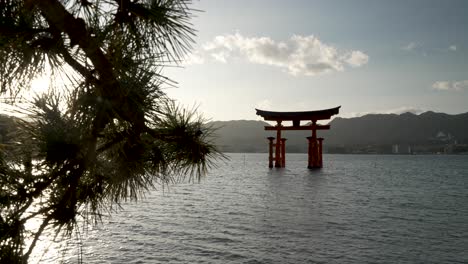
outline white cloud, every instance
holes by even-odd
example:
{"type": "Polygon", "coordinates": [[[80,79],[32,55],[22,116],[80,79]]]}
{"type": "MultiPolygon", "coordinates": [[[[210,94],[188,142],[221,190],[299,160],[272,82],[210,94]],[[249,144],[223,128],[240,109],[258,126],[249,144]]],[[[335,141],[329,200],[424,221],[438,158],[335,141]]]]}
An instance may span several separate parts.
{"type": "Polygon", "coordinates": [[[386,110],[382,111],[382,113],[389,114],[400,114],[407,113],[420,114],[427,111],[426,109],[414,107],[415,106],[402,106],[400,107],[386,110]]]}
{"type": "Polygon", "coordinates": [[[435,82],[432,86],[433,89],[438,90],[450,90],[451,86],[450,82],[444,81],[437,81],[439,82],[435,82]]]}
{"type": "Polygon", "coordinates": [[[454,89],[457,90],[468,90],[468,80],[462,80],[464,81],[453,82],[452,84],[454,89]]]}
{"type": "Polygon", "coordinates": [[[367,55],[360,51],[354,51],[349,54],[347,59],[346,60],[347,63],[353,67],[359,67],[363,65],[368,63],[369,58],[368,55],[367,55]]]}
{"type": "Polygon", "coordinates": [[[341,117],[348,118],[359,117],[370,114],[395,114],[399,115],[405,113],[412,113],[418,115],[422,113],[427,111],[426,109],[410,106],[401,106],[401,107],[390,109],[373,111],[361,112],[351,112],[340,114],[341,117]]]}
{"type": "Polygon", "coordinates": [[[435,82],[432,86],[433,89],[441,91],[457,91],[468,90],[468,80],[463,80],[461,81],[439,81],[435,82]]]}
{"type": "Polygon", "coordinates": [[[401,49],[408,52],[412,52],[419,53],[424,56],[427,56],[433,54],[449,52],[454,52],[458,50],[457,46],[453,44],[446,47],[441,48],[440,46],[439,48],[433,47],[431,48],[415,42],[411,42],[401,47],[401,49]]]}
{"type": "Polygon", "coordinates": [[[401,48],[404,50],[409,51],[410,51],[414,50],[420,46],[414,42],[411,42],[401,48]]]}
{"type": "Polygon", "coordinates": [[[210,55],[216,60],[223,63],[226,63],[227,61],[226,57],[229,56],[224,52],[217,52],[219,53],[214,53],[210,55]]]}
{"type": "Polygon", "coordinates": [[[203,57],[201,56],[199,52],[194,52],[190,54],[185,58],[185,59],[182,64],[186,66],[189,65],[199,64],[203,64],[205,61],[203,57]]]}
{"type": "Polygon", "coordinates": [[[239,33],[216,36],[212,41],[204,44],[202,48],[208,57],[210,56],[217,61],[225,63],[229,60],[235,58],[244,59],[251,63],[275,66],[281,68],[290,74],[296,76],[301,75],[312,76],[330,72],[343,71],[346,66],[359,67],[367,63],[369,59],[368,55],[361,51],[339,51],[334,47],[324,43],[314,36],[306,36],[294,35],[285,42],[278,42],[268,37],[245,37],[239,33]]]}

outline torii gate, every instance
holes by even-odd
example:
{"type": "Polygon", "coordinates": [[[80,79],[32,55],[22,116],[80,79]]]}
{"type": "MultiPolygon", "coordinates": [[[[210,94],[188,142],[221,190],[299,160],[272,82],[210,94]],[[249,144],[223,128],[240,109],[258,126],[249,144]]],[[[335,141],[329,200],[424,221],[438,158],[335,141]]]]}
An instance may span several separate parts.
{"type": "Polygon", "coordinates": [[[262,116],[267,121],[277,121],[277,126],[265,126],[265,130],[277,130],[276,141],[274,137],[268,137],[269,143],[269,167],[272,168],[274,160],[274,166],[278,168],[285,167],[285,143],[286,139],[281,137],[281,130],[312,130],[312,136],[308,137],[308,168],[323,168],[322,153],[322,144],[323,138],[317,138],[316,130],[326,130],[330,129],[330,125],[321,125],[317,124],[317,120],[324,120],[329,119],[334,115],[339,113],[340,106],[337,107],[323,110],[298,112],[279,112],[267,111],[256,109],[256,114],[262,116]],[[299,123],[304,120],[311,121],[311,124],[302,126],[299,123]],[[283,126],[282,121],[292,121],[292,126],[283,126]],[[273,157],[273,147],[275,147],[275,154],[273,157]]]}

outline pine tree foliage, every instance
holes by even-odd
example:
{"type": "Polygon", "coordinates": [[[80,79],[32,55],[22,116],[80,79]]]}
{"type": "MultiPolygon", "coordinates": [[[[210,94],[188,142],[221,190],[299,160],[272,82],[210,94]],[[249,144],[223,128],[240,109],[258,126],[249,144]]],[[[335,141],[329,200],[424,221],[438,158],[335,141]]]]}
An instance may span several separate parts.
{"type": "Polygon", "coordinates": [[[126,199],[136,199],[159,182],[166,183],[183,176],[200,177],[220,154],[210,140],[212,129],[206,126],[204,120],[193,111],[180,108],[163,92],[162,87],[170,81],[162,75],[162,67],[171,63],[178,63],[190,48],[194,34],[190,21],[193,12],[189,0],[0,0],[0,93],[14,99],[29,87],[34,78],[49,74],[58,89],[36,98],[26,109],[27,117],[14,119],[14,127],[0,145],[0,259],[2,263],[26,263],[43,230],[71,232],[76,226],[78,217],[94,223],[115,205],[126,199]],[[41,225],[35,230],[27,230],[24,225],[33,218],[42,220],[41,225]]]}

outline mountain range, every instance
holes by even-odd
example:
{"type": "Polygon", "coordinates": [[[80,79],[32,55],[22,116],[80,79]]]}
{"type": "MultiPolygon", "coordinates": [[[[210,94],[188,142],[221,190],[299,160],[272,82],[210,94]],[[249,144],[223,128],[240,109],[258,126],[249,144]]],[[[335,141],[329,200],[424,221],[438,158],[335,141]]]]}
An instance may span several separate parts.
{"type": "MultiPolygon", "coordinates": [[[[412,113],[394,114],[369,114],[361,117],[349,118],[337,117],[330,122],[331,129],[318,131],[318,136],[324,138],[324,152],[347,153],[352,152],[357,153],[361,152],[370,153],[390,153],[395,150],[395,146],[402,146],[406,149],[412,149],[421,152],[437,152],[444,151],[445,147],[449,145],[462,146],[468,143],[468,113],[453,115],[429,111],[418,115],[412,113]]],[[[265,131],[263,127],[271,125],[263,121],[241,120],[234,121],[215,121],[210,124],[218,129],[214,141],[224,152],[265,152],[269,149],[267,137],[276,135],[275,131],[265,131]]],[[[288,152],[307,152],[307,137],[311,135],[311,131],[283,131],[283,137],[287,138],[286,147],[288,152]]]]}

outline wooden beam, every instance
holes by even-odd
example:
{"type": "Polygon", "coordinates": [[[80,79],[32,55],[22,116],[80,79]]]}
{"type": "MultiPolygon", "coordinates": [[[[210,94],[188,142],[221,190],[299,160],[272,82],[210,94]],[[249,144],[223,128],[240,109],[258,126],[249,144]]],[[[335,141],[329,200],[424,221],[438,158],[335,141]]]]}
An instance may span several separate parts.
{"type": "Polygon", "coordinates": [[[338,114],[341,106],[336,107],[328,109],[312,111],[288,112],[280,112],[268,111],[256,109],[256,114],[262,116],[264,120],[271,121],[282,121],[305,120],[317,120],[330,119],[334,115],[338,114]]]}
{"type": "MultiPolygon", "coordinates": [[[[315,130],[313,129],[320,130],[328,130],[330,129],[330,125],[314,125],[316,126],[310,125],[312,126],[301,126],[297,127],[291,126],[281,126],[280,130],[315,130]]],[[[265,126],[265,130],[275,130],[275,131],[279,128],[276,126],[265,126]]]]}

